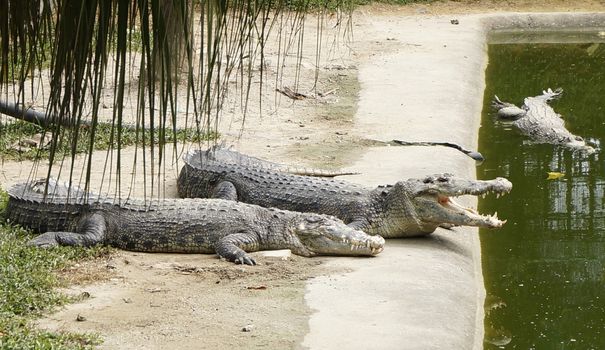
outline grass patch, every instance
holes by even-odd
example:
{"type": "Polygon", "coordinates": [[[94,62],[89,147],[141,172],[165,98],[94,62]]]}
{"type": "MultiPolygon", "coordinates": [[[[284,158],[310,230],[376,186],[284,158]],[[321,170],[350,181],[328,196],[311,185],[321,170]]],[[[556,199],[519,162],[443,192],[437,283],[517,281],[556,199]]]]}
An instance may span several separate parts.
{"type": "Polygon", "coordinates": [[[3,322],[0,326],[0,349],[44,350],[91,349],[102,342],[98,336],[89,334],[57,333],[42,331],[34,329],[29,325],[29,320],[24,317],[8,317],[0,316],[0,322],[3,322]]]}
{"type": "MultiPolygon", "coordinates": [[[[22,150],[18,150],[18,144],[26,144],[36,135],[44,133],[44,128],[28,122],[18,120],[12,123],[0,124],[0,157],[9,160],[31,160],[39,158],[49,158],[49,150],[22,146],[22,150]]],[[[155,145],[159,144],[161,139],[164,143],[181,142],[198,142],[218,139],[218,132],[198,133],[193,129],[182,129],[175,131],[167,130],[161,138],[159,130],[154,130],[153,136],[150,130],[138,131],[130,127],[124,127],[121,131],[121,146],[125,147],[137,144],[142,145],[143,135],[148,146],[151,139],[155,145]]],[[[95,134],[94,143],[94,150],[106,150],[117,143],[115,134],[117,130],[107,123],[98,124],[95,134]]],[[[58,138],[58,151],[59,155],[71,153],[71,142],[75,137],[75,130],[65,129],[65,134],[58,138]]],[[[76,153],[83,153],[87,150],[90,137],[90,129],[86,127],[81,127],[78,134],[78,141],[76,145],[76,153]]],[[[46,137],[50,138],[50,131],[46,137]]]]}
{"type": "Polygon", "coordinates": [[[61,247],[50,249],[43,249],[27,246],[27,241],[32,238],[32,232],[6,222],[3,216],[8,196],[4,191],[0,190],[0,255],[0,325],[0,349],[88,349],[101,342],[98,336],[89,334],[54,333],[38,330],[30,324],[34,318],[56,307],[69,302],[73,299],[55,290],[63,285],[54,272],[83,259],[91,259],[105,256],[111,252],[111,248],[99,247],[89,249],[69,247],[61,247]]]}

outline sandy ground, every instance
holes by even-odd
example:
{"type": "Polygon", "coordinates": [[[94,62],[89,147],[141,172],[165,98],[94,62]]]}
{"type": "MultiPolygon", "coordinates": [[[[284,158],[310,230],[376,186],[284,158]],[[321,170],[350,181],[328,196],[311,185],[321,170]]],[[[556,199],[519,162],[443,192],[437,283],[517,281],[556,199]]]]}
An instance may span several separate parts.
{"type": "MultiPolygon", "coordinates": [[[[477,230],[463,228],[452,231],[439,230],[431,238],[389,241],[383,254],[373,259],[334,258],[300,258],[281,251],[276,254],[254,253],[261,265],[254,267],[236,266],[209,256],[121,252],[63,273],[78,281],[90,281],[82,275],[93,275],[96,283],[75,284],[68,293],[88,292],[91,297],[53,313],[38,323],[45,329],[96,332],[104,338],[103,349],[195,349],[237,347],[280,349],[297,348],[330,349],[344,346],[355,349],[444,349],[482,347],[483,291],[477,230]]],[[[596,1],[550,2],[465,1],[397,8],[382,6],[361,9],[354,15],[352,48],[331,51],[320,65],[317,89],[313,89],[314,59],[309,55],[303,59],[302,79],[297,91],[309,94],[336,90],[327,96],[293,102],[273,91],[275,84],[263,91],[265,106],[261,115],[251,107],[245,132],[238,138],[241,114],[237,108],[228,109],[221,130],[226,140],[245,152],[277,161],[322,168],[343,168],[363,173],[349,180],[372,186],[405,178],[446,171],[474,178],[474,162],[454,150],[416,147],[404,148],[371,147],[365,139],[447,140],[475,148],[483,90],[483,71],[486,65],[485,32],[491,28],[515,23],[520,27],[536,24],[549,25],[550,17],[542,21],[533,15],[492,15],[483,13],[518,11],[604,11],[604,4],[596,1]],[[458,18],[460,25],[449,23],[458,18]]],[[[31,163],[4,163],[0,172],[0,184],[5,187],[30,176],[31,163]]],[[[153,193],[171,197],[176,195],[173,183],[180,164],[169,162],[161,179],[166,183],[153,193]]],[[[120,187],[122,194],[140,196],[143,192],[143,169],[120,187]]],[[[96,169],[92,179],[100,180],[103,169],[96,169]]],[[[122,156],[131,159],[136,151],[126,150],[122,156]]],[[[122,167],[123,174],[136,173],[132,168],[122,167]]],[[[474,199],[468,198],[466,204],[475,205],[474,199]]],[[[95,156],[104,159],[104,151],[95,156]]]]}

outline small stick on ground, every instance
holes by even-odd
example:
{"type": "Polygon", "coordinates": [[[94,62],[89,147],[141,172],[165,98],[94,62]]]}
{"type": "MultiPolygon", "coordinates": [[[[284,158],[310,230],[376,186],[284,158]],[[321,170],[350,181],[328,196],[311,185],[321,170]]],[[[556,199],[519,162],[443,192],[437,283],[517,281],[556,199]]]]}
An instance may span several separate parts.
{"type": "Polygon", "coordinates": [[[308,96],[304,94],[296,92],[295,92],[288,87],[284,87],[283,89],[276,88],[276,92],[277,91],[290,98],[294,100],[302,100],[307,98],[308,96]]]}

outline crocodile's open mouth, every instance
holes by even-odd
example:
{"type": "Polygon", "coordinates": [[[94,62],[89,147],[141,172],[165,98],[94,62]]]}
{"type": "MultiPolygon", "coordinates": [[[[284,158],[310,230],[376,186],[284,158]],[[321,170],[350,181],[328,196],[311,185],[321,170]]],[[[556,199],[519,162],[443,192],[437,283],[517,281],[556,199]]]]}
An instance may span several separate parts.
{"type": "MultiPolygon", "coordinates": [[[[492,228],[498,228],[503,226],[506,222],[506,220],[500,220],[497,216],[497,212],[492,215],[483,215],[477,212],[475,209],[463,206],[455,201],[452,197],[442,195],[438,195],[438,201],[441,206],[447,210],[452,212],[455,214],[464,216],[466,222],[465,225],[469,225],[492,228]]],[[[498,198],[501,194],[497,193],[498,198]]]]}

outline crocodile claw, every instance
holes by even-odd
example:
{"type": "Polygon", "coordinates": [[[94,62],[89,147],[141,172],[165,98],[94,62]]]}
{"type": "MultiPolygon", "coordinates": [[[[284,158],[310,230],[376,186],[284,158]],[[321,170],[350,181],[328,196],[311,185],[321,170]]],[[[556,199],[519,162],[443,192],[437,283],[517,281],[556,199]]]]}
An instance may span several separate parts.
{"type": "Polygon", "coordinates": [[[243,264],[252,266],[256,265],[256,261],[252,258],[247,255],[246,255],[236,258],[234,262],[237,264],[243,264]]]}
{"type": "Polygon", "coordinates": [[[32,246],[34,246],[40,248],[50,248],[59,246],[59,244],[54,233],[50,232],[46,232],[48,233],[41,234],[37,236],[29,241],[28,241],[27,245],[32,246]]]}

